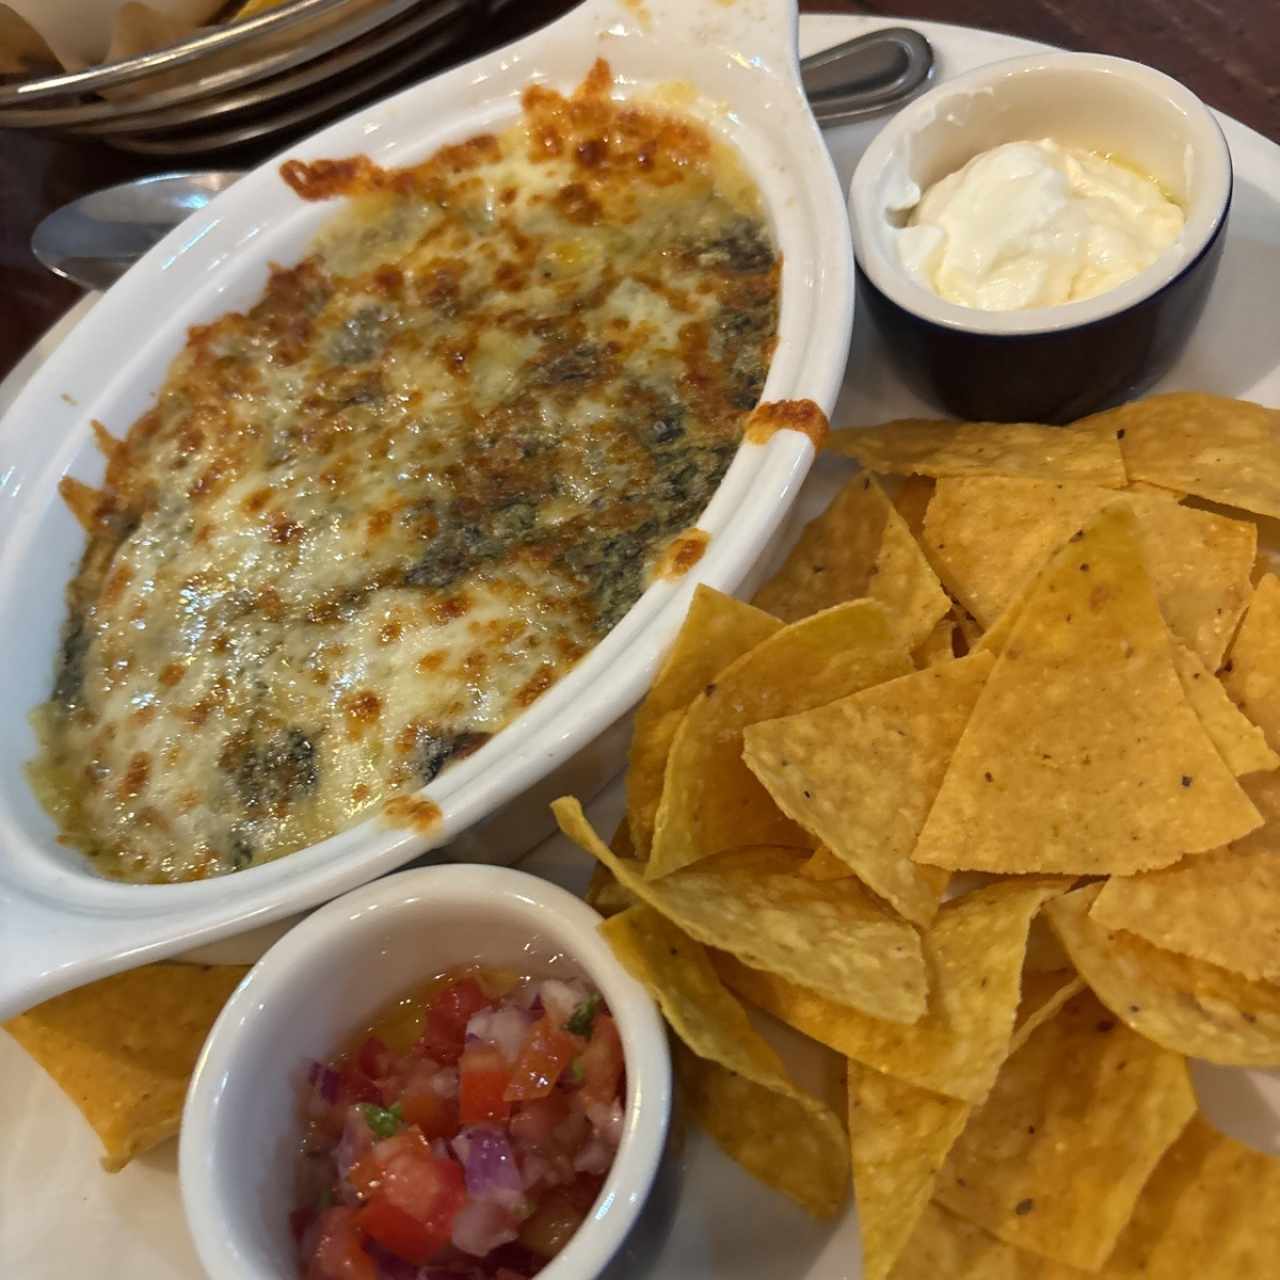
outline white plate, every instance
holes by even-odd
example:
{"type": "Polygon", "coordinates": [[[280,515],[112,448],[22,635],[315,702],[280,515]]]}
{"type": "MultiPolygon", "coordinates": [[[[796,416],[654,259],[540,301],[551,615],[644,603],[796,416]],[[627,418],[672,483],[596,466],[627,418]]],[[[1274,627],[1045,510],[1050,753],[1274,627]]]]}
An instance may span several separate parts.
{"type": "MultiPolygon", "coordinates": [[[[117,1276],[125,1280],[197,1280],[200,1274],[182,1221],[175,1171],[175,1144],[169,1144],[113,1176],[99,1172],[97,1141],[62,1094],[6,1035],[0,1038],[0,1275],[30,1280],[117,1276]]],[[[816,1224],[722,1157],[710,1140],[694,1133],[684,1153],[685,1188],[671,1236],[653,1260],[653,1275],[668,1280],[702,1280],[747,1276],[757,1280],[856,1280],[860,1273],[856,1226],[852,1211],[834,1226],[816,1224]]],[[[1280,352],[1263,320],[1280,294],[1280,148],[1243,126],[1222,120],[1237,169],[1228,245],[1213,296],[1190,348],[1161,389],[1195,388],[1280,404],[1280,352]]],[[[1280,1155],[1280,1074],[1196,1068],[1202,1103],[1213,1121],[1251,1145],[1280,1155]]],[[[927,408],[893,376],[878,350],[878,335],[860,321],[838,416],[841,423],[870,422],[927,408]]],[[[939,24],[915,23],[934,42],[941,77],[1036,49],[1031,42],[939,24]]],[[[523,867],[579,891],[590,873],[586,858],[560,839],[550,840],[523,861],[523,867]]],[[[807,54],[892,22],[833,15],[805,15],[801,20],[801,51],[807,54]]],[[[872,122],[832,131],[826,136],[844,182],[877,126],[872,122]]],[[[838,465],[826,461],[814,470],[801,499],[803,519],[819,511],[840,477],[838,465]]],[[[591,808],[598,827],[609,832],[622,813],[622,788],[615,783],[591,808]]],[[[220,944],[220,958],[252,960],[265,944],[260,936],[220,944]]],[[[26,361],[9,379],[30,376],[34,362],[26,361]]],[[[56,332],[40,346],[46,354],[56,342],[56,332]]],[[[0,385],[0,407],[13,388],[0,385]]]]}

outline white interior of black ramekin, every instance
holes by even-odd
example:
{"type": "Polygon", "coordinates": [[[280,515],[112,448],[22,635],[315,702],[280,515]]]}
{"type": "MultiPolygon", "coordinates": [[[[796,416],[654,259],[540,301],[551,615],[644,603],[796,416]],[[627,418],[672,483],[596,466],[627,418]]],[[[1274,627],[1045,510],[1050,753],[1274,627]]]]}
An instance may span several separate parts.
{"type": "Polygon", "coordinates": [[[1110,56],[1049,52],[997,62],[935,88],[899,113],[874,140],[856,169],[849,193],[855,252],[861,267],[875,286],[901,307],[941,326],[971,332],[1014,335],[1074,328],[1120,312],[1159,291],[1195,259],[1214,236],[1229,205],[1232,180],[1230,153],[1214,115],[1188,89],[1151,67],[1110,56]],[[921,192],[981,152],[1010,141],[1044,138],[1118,157],[1150,175],[1182,206],[1186,219],[1182,235],[1152,265],[1118,287],[1093,298],[1051,307],[992,313],[944,301],[908,273],[899,256],[896,234],[921,192]]]}

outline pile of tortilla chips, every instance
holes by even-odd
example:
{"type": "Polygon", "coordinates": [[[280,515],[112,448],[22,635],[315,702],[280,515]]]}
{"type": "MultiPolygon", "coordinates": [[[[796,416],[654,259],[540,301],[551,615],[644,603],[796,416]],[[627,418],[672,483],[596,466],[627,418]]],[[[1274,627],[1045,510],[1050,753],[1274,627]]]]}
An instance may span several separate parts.
{"type": "Polygon", "coordinates": [[[1280,1163],[1214,1131],[1198,1113],[1187,1057],[1240,1066],[1280,1066],[1280,583],[1258,560],[1258,517],[1280,516],[1280,412],[1206,395],[1168,395],[1134,403],[1067,428],[914,422],[834,432],[829,446],[863,464],[750,606],[702,588],[635,724],[626,821],[608,848],[570,798],[554,806],[562,829],[600,861],[590,892],[617,956],[652,991],[680,1042],[678,1065],[691,1111],[732,1157],[818,1215],[837,1212],[853,1176],[866,1280],[1068,1280],[1085,1276],[1253,1280],[1280,1275],[1270,1228],[1280,1217],[1280,1163]],[[847,1080],[847,1108],[798,1086],[761,1029],[773,1018],[806,1035],[847,1080]]]}

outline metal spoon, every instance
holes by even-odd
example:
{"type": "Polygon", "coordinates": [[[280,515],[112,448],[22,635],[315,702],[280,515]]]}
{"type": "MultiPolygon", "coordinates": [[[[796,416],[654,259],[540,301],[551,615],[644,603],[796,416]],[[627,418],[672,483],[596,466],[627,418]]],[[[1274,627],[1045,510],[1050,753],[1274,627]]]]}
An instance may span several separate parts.
{"type": "MultiPolygon", "coordinates": [[[[170,173],[141,178],[85,195],[48,215],[34,230],[31,245],[34,256],[50,271],[94,291],[106,289],[170,230],[238,179],[238,171],[216,171],[195,173],[170,173]]],[[[819,125],[828,127],[869,116],[903,104],[929,81],[933,68],[933,52],[926,38],[912,29],[899,27],[868,33],[801,60],[802,82],[819,125]]]]}

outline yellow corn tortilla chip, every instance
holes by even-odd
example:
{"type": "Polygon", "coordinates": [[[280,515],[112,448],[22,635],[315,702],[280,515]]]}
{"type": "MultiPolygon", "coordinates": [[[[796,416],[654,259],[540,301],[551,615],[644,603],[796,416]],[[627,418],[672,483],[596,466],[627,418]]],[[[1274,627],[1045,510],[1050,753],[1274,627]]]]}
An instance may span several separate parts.
{"type": "Polygon", "coordinates": [[[1255,980],[1280,981],[1280,820],[1280,778],[1272,774],[1244,781],[1244,787],[1267,818],[1267,825],[1226,849],[1190,857],[1169,868],[1132,877],[1111,877],[1103,886],[1089,914],[1109,931],[1128,931],[1159,947],[1199,959],[1255,980]]]}
{"type": "Polygon", "coordinates": [[[1250,596],[1250,575],[1256,552],[1257,530],[1253,523],[1181,506],[1166,499],[1111,490],[1097,486],[1008,477],[981,477],[940,481],[927,513],[923,544],[947,586],[984,627],[990,627],[1021,594],[1052,554],[1104,507],[1117,502],[1128,504],[1136,514],[1138,538],[1161,609],[1171,631],[1196,650],[1211,671],[1217,668],[1250,596]]]}
{"type": "Polygon", "coordinates": [[[878,904],[856,880],[820,883],[798,874],[805,858],[789,850],[762,848],[733,851],[655,882],[644,877],[608,849],[590,827],[577,800],[563,797],[551,806],[562,831],[611,870],[622,885],[698,941],[730,952],[747,964],[777,972],[795,982],[891,1021],[910,1022],[921,1016],[925,1006],[925,969],[919,939],[912,927],[878,904]]]}
{"type": "Polygon", "coordinates": [[[1257,584],[1222,675],[1222,681],[1230,696],[1252,722],[1263,730],[1271,747],[1280,751],[1280,579],[1268,573],[1257,584]]]}
{"type": "Polygon", "coordinates": [[[1202,1118],[1196,1116],[1162,1159],[1140,1197],[1131,1222],[1102,1274],[1110,1280],[1269,1280],[1277,1274],[1275,1227],[1280,1218],[1280,1162],[1214,1131],[1202,1118]]]}
{"type": "MultiPolygon", "coordinates": [[[[1017,1249],[936,1204],[927,1205],[911,1238],[892,1273],[892,1280],[1088,1280],[1090,1273],[1017,1249]]],[[[1112,1274],[1107,1270],[1096,1274],[1105,1278],[1112,1274]]]]}
{"type": "Polygon", "coordinates": [[[1104,423],[1118,434],[1126,471],[1132,480],[1142,480],[1264,515],[1280,516],[1280,412],[1250,402],[1197,393],[1175,393],[1146,397],[1085,420],[1076,426],[1104,423]]]}
{"type": "Polygon", "coordinates": [[[1184,694],[1174,665],[1170,640],[1147,576],[1129,508],[1118,505],[1106,508],[1059,552],[1023,606],[964,732],[913,855],[916,861],[954,869],[1081,874],[1125,874],[1171,864],[1183,854],[1222,846],[1262,824],[1261,817],[1226,766],[1184,694]]]}
{"type": "Polygon", "coordinates": [[[928,1010],[911,1026],[896,1025],[823,998],[782,978],[722,955],[712,954],[718,973],[732,990],[789,1025],[847,1057],[921,1088],[968,1102],[979,1102],[986,1096],[1007,1053],[1020,995],[1022,965],[1030,920],[1043,903],[1064,889],[1064,883],[1042,881],[998,882],[946,902],[922,939],[929,985],[928,1010]]]}
{"type": "Polygon", "coordinates": [[[718,980],[703,948],[650,907],[636,906],[603,923],[601,931],[624,966],[651,991],[676,1034],[700,1061],[716,1066],[715,1072],[690,1065],[682,1073],[695,1113],[726,1151],[752,1172],[820,1216],[833,1215],[845,1197],[848,1179],[848,1160],[840,1121],[827,1107],[793,1085],[775,1051],[752,1026],[744,1009],[718,980]]]}
{"type": "Polygon", "coordinates": [[[1056,481],[1072,480],[1119,488],[1128,482],[1120,448],[1112,435],[1025,424],[963,423],[941,421],[899,420],[873,428],[843,428],[832,432],[822,447],[851,456],[872,472],[939,477],[989,475],[1038,477],[1056,481]]]}
{"type": "Polygon", "coordinates": [[[849,1179],[846,1135],[839,1121],[826,1107],[815,1113],[802,1097],[770,1090],[713,1062],[697,1057],[678,1042],[674,1058],[685,1101],[695,1119],[709,1133],[725,1153],[766,1184],[782,1192],[818,1218],[835,1216],[848,1194],[849,1179]]]}
{"type": "Polygon", "coordinates": [[[743,758],[783,812],[797,821],[907,919],[923,927],[935,916],[949,873],[915,864],[910,858],[957,743],[995,662],[989,654],[978,654],[894,679],[804,713],[750,725],[745,731],[743,758]]]}
{"type": "Polygon", "coordinates": [[[1086,1270],[1098,1270],[1112,1251],[1152,1170],[1195,1113],[1195,1098],[1184,1059],[1136,1035],[1085,991],[1039,1028],[1004,1066],[986,1103],[973,1113],[938,1179],[936,1199],[944,1206],[1016,1247],[1086,1270]]]}
{"type": "Polygon", "coordinates": [[[737,658],[780,629],[782,624],[761,611],[703,585],[698,586],[675,642],[646,697],[636,711],[626,779],[627,807],[633,847],[638,857],[648,858],[668,755],[681,720],[690,703],[716,675],[737,658]]]}
{"type": "Polygon", "coordinates": [[[104,1148],[103,1167],[111,1173],[178,1132],[186,1089],[201,1048],[220,1011],[248,969],[243,966],[207,966],[167,963],[150,965],[89,984],[45,1002],[7,1022],[5,1027],[68,1095],[100,1138],[104,1148]]]}
{"type": "Polygon", "coordinates": [[[1280,986],[1250,980],[1215,965],[1154,946],[1133,934],[1111,932],[1089,915],[1102,886],[1093,885],[1066,895],[1047,907],[1049,918],[1077,969],[1099,999],[1140,1034],[1165,1048],[1225,1065],[1280,1066],[1280,986]]]}
{"type": "Polygon", "coordinates": [[[971,1113],[969,1105],[916,1087],[869,1069],[850,1059],[848,1066],[849,1123],[854,1189],[861,1240],[863,1280],[887,1280],[931,1197],[938,1172],[971,1113]]]}
{"type": "Polygon", "coordinates": [[[842,603],[868,596],[882,603],[910,649],[922,641],[951,605],[917,541],[874,477],[860,472],[837,494],[824,514],[806,526],[799,541],[777,574],[762,586],[753,602],[758,608],[789,623],[842,603]]]}
{"type": "Polygon", "coordinates": [[[1017,1052],[1040,1026],[1057,1015],[1063,1006],[1085,989],[1085,982],[1071,968],[1055,971],[1031,972],[1024,966],[1021,994],[1009,1048],[1009,1057],[1017,1052]]]}
{"type": "Polygon", "coordinates": [[[864,599],[830,609],[782,629],[736,660],[700,693],[681,720],[668,757],[648,869],[649,876],[657,878],[723,850],[756,844],[786,845],[811,850],[817,843],[781,812],[741,759],[743,729],[751,723],[809,709],[912,670],[908,656],[882,606],[864,599]]]}
{"type": "Polygon", "coordinates": [[[922,668],[948,662],[955,658],[955,638],[958,624],[950,617],[938,621],[931,632],[913,651],[913,660],[917,666],[922,668]]]}
{"type": "Polygon", "coordinates": [[[1231,700],[1224,686],[1205,666],[1197,654],[1175,639],[1173,645],[1174,662],[1186,697],[1232,773],[1238,776],[1277,769],[1280,765],[1280,758],[1269,746],[1264,732],[1241,712],[1231,700]]]}
{"type": "Polygon", "coordinates": [[[799,874],[818,881],[839,880],[850,878],[853,874],[845,863],[824,846],[819,846],[808,859],[799,868],[799,874]]]}

